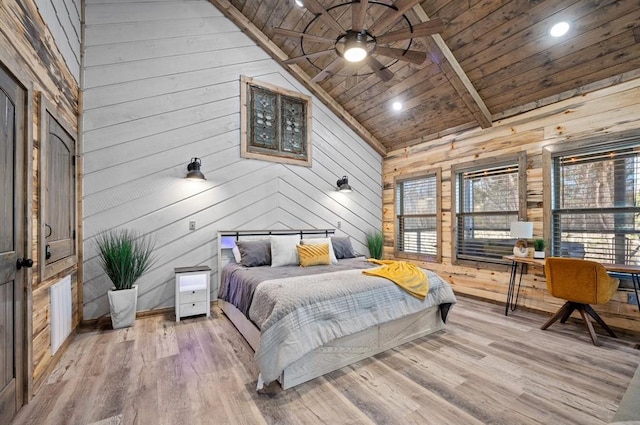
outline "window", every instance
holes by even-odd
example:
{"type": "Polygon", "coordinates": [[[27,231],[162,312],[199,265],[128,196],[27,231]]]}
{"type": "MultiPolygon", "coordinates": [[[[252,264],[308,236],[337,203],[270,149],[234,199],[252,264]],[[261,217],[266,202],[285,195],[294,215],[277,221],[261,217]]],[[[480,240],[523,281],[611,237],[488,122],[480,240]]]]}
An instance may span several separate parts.
{"type": "Polygon", "coordinates": [[[441,262],[441,198],[440,194],[441,182],[441,173],[438,169],[416,175],[408,176],[401,179],[396,179],[395,184],[396,224],[396,256],[428,261],[441,262]]]}
{"type": "Polygon", "coordinates": [[[502,262],[502,256],[512,254],[515,239],[510,238],[510,223],[525,218],[526,206],[526,156],[524,152],[516,156],[507,157],[498,161],[482,162],[459,166],[454,166],[453,174],[455,179],[454,190],[454,197],[456,204],[455,248],[455,259],[464,260],[502,262]]]}
{"type": "Polygon", "coordinates": [[[41,118],[40,181],[40,224],[39,228],[40,234],[40,269],[43,280],[72,266],[77,262],[76,255],[76,184],[75,161],[75,139],[71,136],[71,132],[65,122],[50,112],[56,109],[41,95],[41,118]]]}
{"type": "Polygon", "coordinates": [[[243,106],[241,112],[241,157],[265,160],[307,166],[311,166],[311,102],[309,97],[286,89],[257,82],[251,78],[241,76],[241,102],[243,106]]]}
{"type": "Polygon", "coordinates": [[[555,256],[566,256],[590,259],[601,262],[634,265],[640,265],[640,136],[620,143],[593,145],[568,151],[551,154],[551,253],[555,256]]]}

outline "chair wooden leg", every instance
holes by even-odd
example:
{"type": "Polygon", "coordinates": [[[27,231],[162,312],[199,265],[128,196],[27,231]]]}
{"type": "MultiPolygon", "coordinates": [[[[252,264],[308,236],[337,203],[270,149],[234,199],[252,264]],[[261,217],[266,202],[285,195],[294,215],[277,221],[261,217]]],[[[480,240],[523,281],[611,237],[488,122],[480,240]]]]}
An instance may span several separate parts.
{"type": "Polygon", "coordinates": [[[603,329],[607,331],[609,335],[615,338],[617,338],[617,337],[613,331],[603,320],[591,306],[587,304],[587,305],[584,306],[585,310],[603,329]]]}
{"type": "Polygon", "coordinates": [[[601,345],[598,340],[594,329],[588,314],[586,310],[584,305],[583,305],[576,307],[579,312],[588,329],[591,338],[594,345],[599,346],[601,345]]]}
{"type": "Polygon", "coordinates": [[[560,319],[560,322],[564,324],[566,322],[573,312],[577,307],[576,303],[572,302],[567,302],[570,304],[563,315],[560,319]]]}
{"type": "Polygon", "coordinates": [[[573,307],[571,302],[567,301],[545,324],[541,327],[541,331],[546,329],[556,321],[565,315],[567,311],[572,311],[576,308],[575,307],[574,305],[573,307]]]}

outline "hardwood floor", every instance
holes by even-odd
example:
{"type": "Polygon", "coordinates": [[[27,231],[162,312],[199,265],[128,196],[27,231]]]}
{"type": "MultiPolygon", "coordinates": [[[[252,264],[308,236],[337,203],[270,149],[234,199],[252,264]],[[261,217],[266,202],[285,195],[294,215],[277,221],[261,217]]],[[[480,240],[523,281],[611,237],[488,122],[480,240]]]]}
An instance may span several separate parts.
{"type": "Polygon", "coordinates": [[[603,347],[593,346],[585,327],[579,323],[556,324],[544,332],[539,329],[547,317],[519,310],[507,317],[503,315],[504,307],[461,297],[451,312],[448,327],[444,330],[285,391],[274,383],[262,393],[255,392],[257,373],[252,363],[253,351],[219,309],[214,309],[211,318],[197,317],[174,323],[172,315],[139,318],[134,327],[115,331],[107,329],[81,331],[46,384],[16,418],[13,424],[101,424],[457,424],[604,424],[610,421],[640,360],[640,351],[633,348],[634,338],[623,336],[616,340],[597,330],[603,347]]]}

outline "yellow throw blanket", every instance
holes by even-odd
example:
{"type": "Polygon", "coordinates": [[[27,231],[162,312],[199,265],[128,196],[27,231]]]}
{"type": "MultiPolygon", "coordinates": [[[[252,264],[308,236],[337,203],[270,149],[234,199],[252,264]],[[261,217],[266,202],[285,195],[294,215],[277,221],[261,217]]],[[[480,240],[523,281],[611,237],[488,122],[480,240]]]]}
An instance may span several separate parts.
{"type": "Polygon", "coordinates": [[[425,272],[413,264],[405,261],[385,260],[368,259],[369,262],[382,265],[382,267],[371,269],[363,270],[363,274],[382,277],[390,280],[395,283],[414,297],[424,300],[428,292],[429,286],[428,279],[425,272]]]}

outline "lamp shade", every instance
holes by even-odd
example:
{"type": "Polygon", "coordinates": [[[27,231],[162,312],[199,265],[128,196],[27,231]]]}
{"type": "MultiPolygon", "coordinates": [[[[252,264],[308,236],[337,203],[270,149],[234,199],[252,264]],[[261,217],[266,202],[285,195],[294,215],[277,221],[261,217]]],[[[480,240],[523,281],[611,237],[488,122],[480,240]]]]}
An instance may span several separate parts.
{"type": "Polygon", "coordinates": [[[510,222],[510,236],[513,238],[524,239],[528,239],[532,238],[533,234],[533,222],[524,222],[521,221],[517,222],[510,222]]]}
{"type": "Polygon", "coordinates": [[[187,168],[188,172],[186,178],[190,180],[206,180],[204,174],[200,171],[201,163],[200,158],[192,158],[190,163],[189,163],[187,168]]]}
{"type": "Polygon", "coordinates": [[[351,186],[348,184],[348,180],[347,176],[343,176],[342,178],[337,181],[338,192],[339,191],[345,193],[351,192],[352,190],[351,186]]]}

